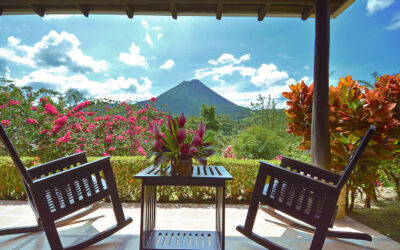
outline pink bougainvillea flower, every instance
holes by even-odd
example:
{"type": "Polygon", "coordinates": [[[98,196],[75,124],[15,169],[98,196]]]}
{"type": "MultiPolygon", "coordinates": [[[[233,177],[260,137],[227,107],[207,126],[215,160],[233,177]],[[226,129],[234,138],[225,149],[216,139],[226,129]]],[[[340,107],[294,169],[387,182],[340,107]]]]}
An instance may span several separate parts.
{"type": "Polygon", "coordinates": [[[183,128],[186,122],[186,118],[184,114],[182,113],[178,118],[178,122],[179,128],[183,128]]]}
{"type": "Polygon", "coordinates": [[[74,153],[78,153],[83,151],[79,148],[78,147],[74,153]]]}
{"type": "Polygon", "coordinates": [[[105,152],[104,154],[103,152],[103,156],[110,156],[110,154],[109,154],[105,152]]]}
{"type": "Polygon", "coordinates": [[[8,120],[5,120],[1,121],[1,123],[3,126],[7,126],[11,125],[11,122],[8,120]]]}
{"type": "Polygon", "coordinates": [[[138,153],[142,155],[145,154],[146,154],[145,150],[140,146],[138,148],[138,153]]]}
{"type": "Polygon", "coordinates": [[[54,106],[53,107],[51,103],[46,103],[44,106],[45,112],[49,114],[58,114],[58,112],[54,106]]]}
{"type": "Polygon", "coordinates": [[[31,109],[29,110],[37,111],[37,107],[33,106],[29,108],[31,109]]]}
{"type": "Polygon", "coordinates": [[[67,143],[68,142],[72,139],[71,134],[71,133],[69,130],[65,135],[57,140],[59,142],[67,143]]]}
{"type": "Polygon", "coordinates": [[[149,100],[153,103],[157,102],[157,98],[155,97],[153,97],[149,100]]]}
{"type": "Polygon", "coordinates": [[[9,100],[8,104],[11,106],[15,106],[21,104],[17,101],[15,101],[11,99],[12,100],[9,100]]]}
{"type": "Polygon", "coordinates": [[[37,124],[37,121],[34,119],[28,118],[26,121],[27,123],[32,124],[37,124]]]}
{"type": "Polygon", "coordinates": [[[40,100],[40,103],[47,102],[47,98],[45,96],[44,98],[40,98],[39,102],[40,100]]]}
{"type": "Polygon", "coordinates": [[[111,146],[112,147],[109,147],[108,151],[115,151],[115,148],[111,146]]]}

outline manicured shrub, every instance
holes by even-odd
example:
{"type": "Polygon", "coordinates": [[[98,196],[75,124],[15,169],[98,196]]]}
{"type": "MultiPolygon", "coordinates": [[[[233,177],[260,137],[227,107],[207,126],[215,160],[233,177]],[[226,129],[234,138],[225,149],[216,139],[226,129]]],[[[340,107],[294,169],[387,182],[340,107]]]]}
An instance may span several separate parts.
{"type": "MultiPolygon", "coordinates": [[[[253,188],[259,165],[258,160],[244,160],[216,157],[211,157],[207,160],[209,165],[217,165],[224,166],[234,179],[233,181],[228,181],[226,185],[226,202],[236,204],[249,204],[253,188]]],[[[139,179],[135,179],[134,175],[152,164],[152,160],[142,156],[134,157],[112,157],[111,161],[120,196],[123,202],[140,202],[141,182],[139,179]]],[[[215,202],[215,189],[206,187],[162,187],[158,189],[158,198],[159,202],[200,203],[211,203],[215,202]]],[[[3,178],[0,178],[0,199],[19,200],[26,200],[27,198],[20,176],[10,157],[0,157],[0,174],[3,178]]],[[[23,157],[24,166],[30,167],[36,164],[37,159],[30,157],[23,157]]],[[[89,162],[99,157],[89,157],[89,162]]],[[[278,165],[279,161],[269,161],[278,165]]]]}

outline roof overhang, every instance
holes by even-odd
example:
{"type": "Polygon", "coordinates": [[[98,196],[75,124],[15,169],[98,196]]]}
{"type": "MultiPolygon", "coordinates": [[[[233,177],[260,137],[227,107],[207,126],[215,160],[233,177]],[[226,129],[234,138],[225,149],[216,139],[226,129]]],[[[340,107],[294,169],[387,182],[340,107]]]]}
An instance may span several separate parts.
{"type": "MultiPolygon", "coordinates": [[[[86,16],[90,14],[123,14],[131,18],[135,15],[169,15],[176,19],[179,16],[216,16],[218,20],[223,16],[256,16],[260,22],[266,17],[297,17],[305,20],[309,17],[314,17],[315,13],[315,2],[319,0],[0,0],[0,15],[9,15],[36,14],[42,16],[46,14],[82,14],[86,16]]],[[[336,18],[356,0],[329,0],[331,14],[331,18],[336,18]]]]}

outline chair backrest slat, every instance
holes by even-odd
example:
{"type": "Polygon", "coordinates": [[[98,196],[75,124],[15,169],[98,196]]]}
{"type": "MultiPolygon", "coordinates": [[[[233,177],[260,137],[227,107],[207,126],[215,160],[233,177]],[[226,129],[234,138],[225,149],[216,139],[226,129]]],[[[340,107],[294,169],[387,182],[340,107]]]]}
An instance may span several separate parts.
{"type": "Polygon", "coordinates": [[[12,159],[17,167],[25,183],[29,184],[32,183],[32,180],[26,169],[21,160],[16,150],[10,140],[2,124],[0,124],[0,135],[7,149],[10,154],[12,159]]]}
{"type": "Polygon", "coordinates": [[[376,131],[376,127],[371,125],[367,132],[361,140],[359,144],[351,158],[347,166],[340,179],[339,178],[338,187],[340,191],[344,185],[347,181],[351,173],[354,169],[360,158],[363,152],[367,146],[369,141],[372,137],[375,131],[376,131]]]}

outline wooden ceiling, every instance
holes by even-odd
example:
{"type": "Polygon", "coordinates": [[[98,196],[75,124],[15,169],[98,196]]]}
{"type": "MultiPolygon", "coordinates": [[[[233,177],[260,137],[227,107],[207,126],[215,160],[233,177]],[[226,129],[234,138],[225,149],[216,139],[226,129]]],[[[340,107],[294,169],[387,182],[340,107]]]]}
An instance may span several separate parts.
{"type": "MultiPolygon", "coordinates": [[[[87,17],[91,14],[123,14],[131,18],[135,15],[171,15],[175,20],[179,16],[214,16],[219,20],[224,16],[255,16],[260,21],[264,20],[264,17],[298,17],[305,20],[309,17],[314,17],[315,9],[315,0],[0,0],[0,15],[10,15],[35,14],[42,16],[49,14],[81,14],[87,17]]],[[[331,18],[335,18],[353,3],[356,0],[329,0],[331,13],[331,18]]]]}

